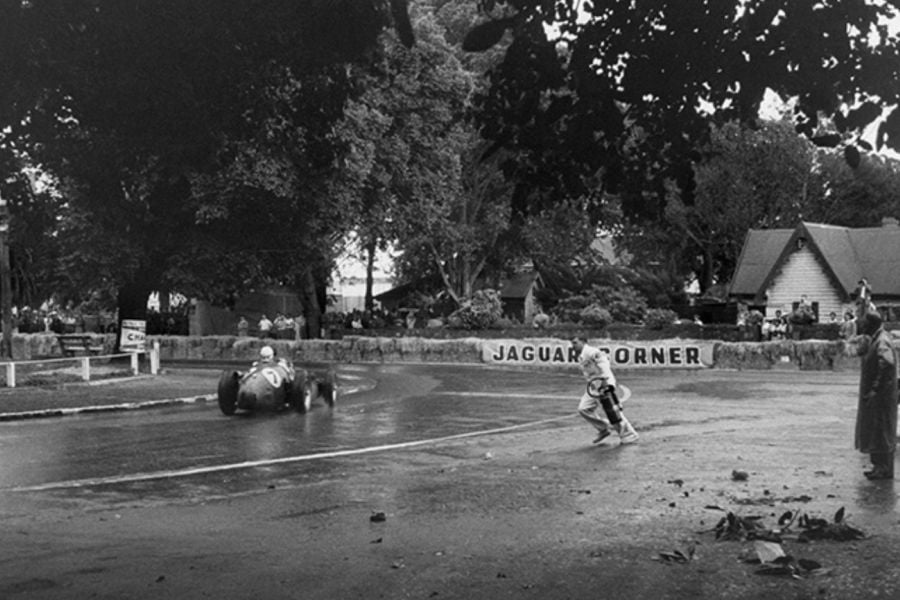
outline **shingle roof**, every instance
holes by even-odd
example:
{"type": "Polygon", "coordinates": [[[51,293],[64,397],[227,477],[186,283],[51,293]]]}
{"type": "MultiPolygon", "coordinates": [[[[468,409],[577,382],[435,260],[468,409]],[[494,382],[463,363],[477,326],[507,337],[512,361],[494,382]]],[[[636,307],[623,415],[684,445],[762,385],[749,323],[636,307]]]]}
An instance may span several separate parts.
{"type": "Polygon", "coordinates": [[[525,298],[536,282],[540,279],[540,275],[535,271],[527,271],[514,274],[511,278],[504,282],[500,291],[501,298],[525,298]]]}
{"type": "Polygon", "coordinates": [[[730,290],[730,294],[743,296],[747,295],[754,296],[759,293],[795,230],[781,229],[750,230],[744,242],[730,290]]]}
{"type": "Polygon", "coordinates": [[[900,296],[900,228],[896,224],[870,228],[850,228],[814,223],[801,223],[794,229],[750,230],[743,246],[730,290],[732,295],[761,297],[783,261],[789,254],[788,247],[799,237],[805,237],[810,245],[810,249],[819,255],[836,284],[846,294],[852,294],[860,278],[866,277],[876,295],[900,296]]]}

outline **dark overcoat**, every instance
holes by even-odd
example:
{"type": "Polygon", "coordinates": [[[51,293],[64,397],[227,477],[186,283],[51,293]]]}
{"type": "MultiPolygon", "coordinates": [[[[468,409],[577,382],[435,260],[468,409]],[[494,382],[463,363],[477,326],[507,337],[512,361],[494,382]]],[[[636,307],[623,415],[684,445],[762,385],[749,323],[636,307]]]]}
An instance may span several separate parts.
{"type": "Polygon", "coordinates": [[[896,444],[897,432],[898,400],[897,363],[890,334],[880,327],[872,338],[867,351],[862,357],[855,441],[855,447],[865,453],[893,453],[896,444]]]}

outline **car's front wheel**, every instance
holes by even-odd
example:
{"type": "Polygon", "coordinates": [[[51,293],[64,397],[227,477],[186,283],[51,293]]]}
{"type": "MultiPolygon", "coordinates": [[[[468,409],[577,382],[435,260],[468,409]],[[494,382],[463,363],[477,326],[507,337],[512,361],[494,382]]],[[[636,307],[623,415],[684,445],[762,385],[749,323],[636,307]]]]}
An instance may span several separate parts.
{"type": "Polygon", "coordinates": [[[239,377],[237,371],[223,371],[219,379],[217,398],[220,409],[224,415],[229,416],[233,415],[236,411],[239,383],[238,379],[239,377]]]}

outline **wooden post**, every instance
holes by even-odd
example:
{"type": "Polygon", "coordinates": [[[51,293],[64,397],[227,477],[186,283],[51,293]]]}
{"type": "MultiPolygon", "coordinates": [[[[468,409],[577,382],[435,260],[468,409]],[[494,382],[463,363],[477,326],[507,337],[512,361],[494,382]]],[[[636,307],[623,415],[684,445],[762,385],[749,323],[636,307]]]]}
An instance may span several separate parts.
{"type": "Polygon", "coordinates": [[[9,238],[9,209],[5,199],[0,198],[0,327],[2,327],[2,342],[0,342],[0,356],[12,360],[12,347],[11,343],[12,329],[12,307],[11,274],[8,242],[9,238]]]}

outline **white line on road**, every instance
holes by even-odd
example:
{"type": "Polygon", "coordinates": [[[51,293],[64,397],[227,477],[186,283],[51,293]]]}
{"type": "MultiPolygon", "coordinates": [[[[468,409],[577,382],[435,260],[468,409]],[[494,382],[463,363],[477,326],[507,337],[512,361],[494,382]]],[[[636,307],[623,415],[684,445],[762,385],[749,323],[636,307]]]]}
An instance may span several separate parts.
{"type": "MultiPolygon", "coordinates": [[[[484,392],[463,392],[450,391],[446,392],[430,392],[430,395],[435,395],[473,397],[502,398],[544,399],[563,400],[577,400],[578,396],[576,394],[560,395],[534,394],[510,393],[484,392]]],[[[618,399],[620,403],[627,401],[633,395],[629,387],[620,384],[617,385],[618,399]]],[[[584,393],[582,389],[581,393],[584,393]]]]}
{"type": "Polygon", "coordinates": [[[8,488],[7,491],[18,492],[27,492],[79,488],[102,485],[184,477],[218,472],[239,470],[259,467],[350,456],[393,450],[398,450],[481,436],[503,433],[550,423],[571,419],[573,415],[567,415],[520,424],[486,430],[415,441],[320,453],[211,466],[106,477],[92,478],[48,483],[31,486],[8,488]]]}

